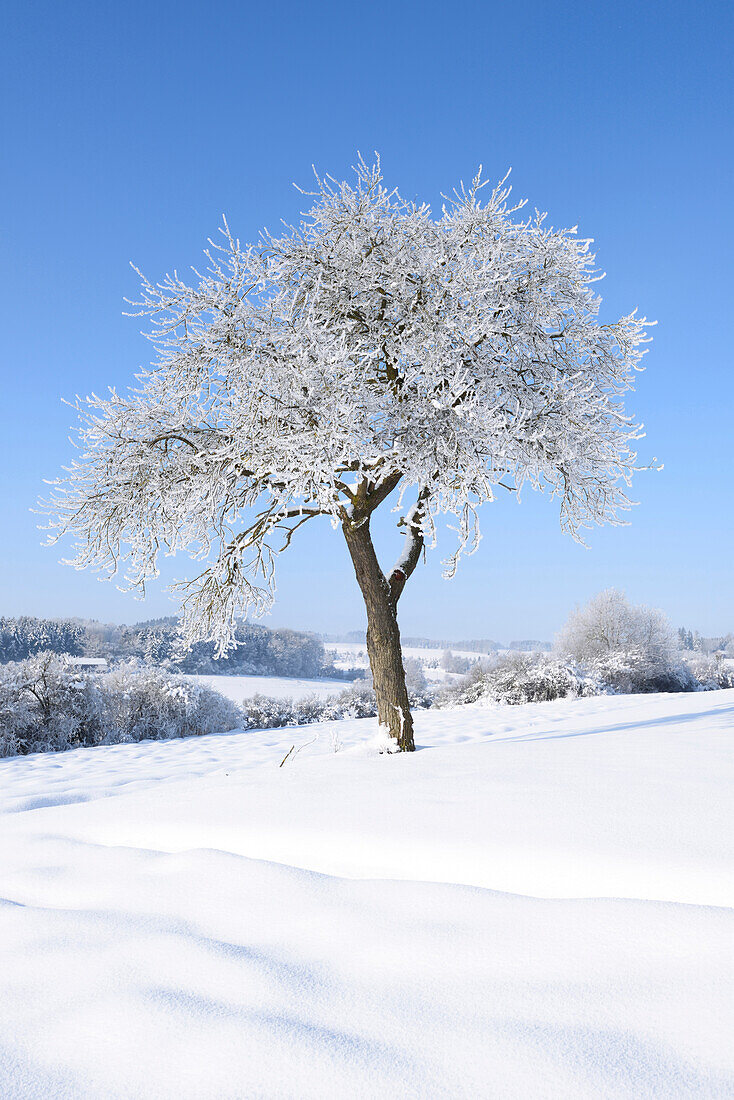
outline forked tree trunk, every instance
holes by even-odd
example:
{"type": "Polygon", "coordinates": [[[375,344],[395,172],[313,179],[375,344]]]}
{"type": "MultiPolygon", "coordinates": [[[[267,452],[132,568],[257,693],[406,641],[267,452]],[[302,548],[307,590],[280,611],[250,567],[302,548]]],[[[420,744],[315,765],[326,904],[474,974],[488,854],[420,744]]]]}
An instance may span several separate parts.
{"type": "Polygon", "coordinates": [[[397,599],[379,564],[372,542],[368,515],[360,522],[345,522],[343,529],[359,585],[365,602],[367,615],[367,646],[377,703],[379,724],[388,730],[402,751],[414,751],[413,725],[408,698],[397,617],[397,599]]]}

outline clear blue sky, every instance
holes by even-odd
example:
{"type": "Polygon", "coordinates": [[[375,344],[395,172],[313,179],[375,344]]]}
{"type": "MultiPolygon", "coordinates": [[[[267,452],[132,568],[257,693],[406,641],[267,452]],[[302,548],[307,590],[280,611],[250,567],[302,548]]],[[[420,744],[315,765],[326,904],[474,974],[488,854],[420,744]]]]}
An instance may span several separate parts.
{"type": "MultiPolygon", "coordinates": [[[[732,9],[729,3],[401,3],[164,3],[37,3],[6,8],[0,72],[2,87],[2,398],[0,405],[0,614],[75,615],[127,622],[173,611],[161,584],[142,605],[89,575],[58,565],[59,551],[42,547],[30,508],[43,485],[72,454],[67,435],[73,418],[59,398],[126,384],[151,351],[134,321],[121,316],[123,296],[136,293],[131,258],[151,277],[195,263],[224,211],[241,239],[298,214],[299,198],[290,181],[308,182],[311,163],[336,176],[347,173],[356,151],[380,150],[386,176],[408,196],[433,201],[482,162],[491,178],[511,167],[515,193],[596,241],[605,313],[616,316],[636,305],[660,323],[631,407],[647,424],[643,455],[665,461],[663,473],[639,475],[630,527],[594,531],[587,551],[560,534],[555,505],[531,494],[484,508],[482,547],[451,582],[441,581],[438,552],[416,572],[401,602],[402,631],[441,637],[551,637],[572,605],[613,584],[707,634],[734,629],[732,366],[732,9]]],[[[340,538],[324,523],[281,559],[279,598],[270,623],[338,632],[363,625],[360,600],[340,538]]],[[[388,559],[398,546],[387,525],[379,532],[388,559]]],[[[185,574],[180,557],[166,576],[185,574]]]]}

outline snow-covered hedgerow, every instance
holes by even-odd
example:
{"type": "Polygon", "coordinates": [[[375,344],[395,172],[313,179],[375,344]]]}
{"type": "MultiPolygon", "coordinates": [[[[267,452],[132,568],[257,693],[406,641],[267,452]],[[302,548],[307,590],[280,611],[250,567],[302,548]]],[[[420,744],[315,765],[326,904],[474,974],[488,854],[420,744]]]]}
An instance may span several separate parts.
{"type": "MultiPolygon", "coordinates": [[[[350,718],[373,717],[377,712],[375,694],[369,681],[360,681],[338,694],[322,699],[312,695],[299,700],[270,698],[259,694],[238,705],[221,694],[185,676],[132,660],[102,674],[82,670],[66,657],[48,651],[22,661],[0,665],[0,757],[149,739],[158,740],[221,732],[236,728],[264,729],[350,718]]],[[[422,678],[410,669],[412,706],[429,706],[429,698],[422,678]]]]}
{"type": "Polygon", "coordinates": [[[106,675],[84,673],[67,658],[46,651],[21,662],[10,663],[0,667],[0,757],[46,751],[60,751],[76,747],[203,734],[237,728],[241,723],[240,708],[220,694],[185,678],[162,670],[129,663],[106,675]]]}
{"type": "Polygon", "coordinates": [[[564,662],[542,654],[512,652],[503,656],[491,667],[476,665],[463,680],[443,693],[438,702],[439,707],[486,700],[499,703],[514,704],[545,701],[562,698],[598,694],[599,686],[595,680],[569,662],[564,662]]]}
{"type": "Polygon", "coordinates": [[[370,680],[363,680],[358,682],[336,695],[323,701],[323,720],[335,720],[372,717],[377,714],[376,697],[370,680]]]}
{"type": "MultiPolygon", "coordinates": [[[[259,694],[242,702],[241,709],[241,722],[244,729],[279,728],[292,725],[307,725],[315,722],[374,717],[377,713],[376,696],[370,680],[366,679],[357,682],[337,694],[321,699],[312,695],[297,700],[267,697],[259,694]]],[[[419,676],[406,660],[406,675],[409,699],[412,708],[424,708],[432,705],[432,699],[419,665],[419,676]]]]}
{"type": "Polygon", "coordinates": [[[271,729],[294,725],[307,725],[321,720],[324,702],[313,694],[300,699],[268,697],[259,693],[243,701],[240,706],[240,724],[243,729],[271,729]]]}
{"type": "Polygon", "coordinates": [[[477,665],[457,684],[445,690],[437,700],[437,705],[443,707],[482,701],[511,704],[546,701],[568,697],[583,697],[601,694],[638,694],[658,692],[685,692],[734,687],[734,669],[723,660],[714,658],[699,658],[688,662],[681,660],[654,661],[645,649],[633,648],[626,651],[618,650],[581,663],[540,654],[511,652],[503,656],[492,667],[477,665]]]}
{"type": "Polygon", "coordinates": [[[108,726],[107,740],[135,742],[144,739],[164,739],[220,732],[239,727],[241,723],[241,710],[236,704],[219,693],[184,676],[174,674],[162,669],[130,662],[117,668],[99,680],[106,707],[108,726]]]}
{"type": "Polygon", "coordinates": [[[640,694],[656,692],[679,692],[699,690],[703,686],[687,664],[680,656],[662,659],[653,658],[643,647],[635,647],[627,651],[616,651],[596,658],[585,665],[591,676],[597,679],[604,690],[620,694],[640,694]]]}

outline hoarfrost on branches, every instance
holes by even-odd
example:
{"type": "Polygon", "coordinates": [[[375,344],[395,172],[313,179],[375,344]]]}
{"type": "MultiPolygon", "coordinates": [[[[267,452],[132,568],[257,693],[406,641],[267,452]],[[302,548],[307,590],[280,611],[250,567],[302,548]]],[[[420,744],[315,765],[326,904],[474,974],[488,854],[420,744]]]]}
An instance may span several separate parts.
{"type": "Polygon", "coordinates": [[[646,659],[662,667],[674,665],[680,661],[680,646],[678,637],[664,613],[660,610],[642,605],[632,605],[621,590],[610,588],[597,594],[585,605],[574,610],[555,640],[555,647],[558,652],[579,662],[591,662],[617,654],[627,655],[636,652],[646,659]]]}
{"type": "Polygon", "coordinates": [[[519,492],[526,484],[559,498],[562,527],[577,538],[593,522],[617,522],[629,502],[625,490],[636,467],[635,442],[642,434],[621,405],[644,351],[646,321],[633,312],[614,323],[601,323],[591,242],[547,225],[544,215],[516,217],[524,204],[511,205],[505,181],[487,193],[480,174],[445,200],[440,217],[385,186],[378,161],[369,167],[360,157],[352,183],[317,177],[312,205],[299,225],[244,246],[224,222],[221,238],[206,251],[208,267],[189,282],[174,273],[155,285],[144,278],[135,315],[151,317],[157,358],[130,393],[78,399],[80,452],[47,503],[52,541],[69,531],[76,538],[74,564],[116,574],[122,565],[129,585],[142,591],[157,571],[158,553],[186,549],[202,562],[200,575],[179,585],[188,639],[214,638],[223,652],[231,642],[238,614],[265,612],[273,601],[275,557],[307,521],[324,514],[336,528],[394,493],[406,533],[405,550],[389,579],[396,601],[425,541],[434,545],[437,516],[456,516],[457,548],[445,565],[447,576],[479,543],[478,505],[492,501],[499,488],[519,492]]]}

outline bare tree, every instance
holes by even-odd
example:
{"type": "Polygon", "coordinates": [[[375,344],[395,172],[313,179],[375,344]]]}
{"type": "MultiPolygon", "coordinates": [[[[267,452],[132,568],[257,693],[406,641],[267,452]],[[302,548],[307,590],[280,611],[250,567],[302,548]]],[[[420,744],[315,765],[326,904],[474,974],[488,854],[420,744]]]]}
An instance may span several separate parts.
{"type": "Polygon", "coordinates": [[[641,433],[621,406],[643,353],[646,321],[633,313],[614,323],[600,323],[591,245],[570,230],[549,228],[544,215],[512,220],[523,204],[510,207],[504,181],[483,201],[481,174],[446,198],[440,218],[384,186],[379,163],[369,166],[359,159],[353,183],[317,178],[312,207],[299,225],[242,247],[224,223],[220,244],[209,243],[207,270],[187,282],[174,273],[155,285],[144,279],[135,314],[151,316],[158,357],[129,394],[79,399],[81,452],[47,503],[52,541],[68,531],[77,537],[73,565],[115,573],[125,560],[128,583],[141,590],[156,573],[158,553],[185,548],[204,563],[198,576],[181,584],[183,619],[189,640],[214,638],[223,652],[231,643],[237,615],[263,613],[274,600],[274,559],[304,525],[324,515],[345,538],[367,612],[367,644],[381,720],[404,751],[414,747],[397,620],[398,601],[426,546],[435,544],[435,521],[441,513],[457,517],[458,546],[444,567],[451,577],[461,554],[474,552],[480,539],[476,509],[502,489],[517,493],[525,484],[559,497],[561,526],[575,536],[593,523],[618,522],[636,460],[632,445],[641,433]],[[382,571],[370,533],[371,518],[390,498],[405,538],[394,568],[382,571]]]}

